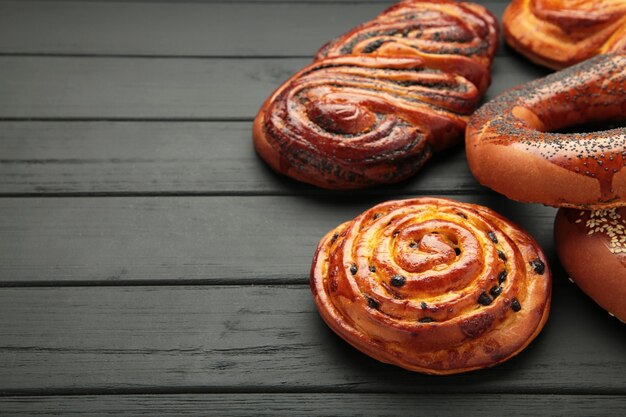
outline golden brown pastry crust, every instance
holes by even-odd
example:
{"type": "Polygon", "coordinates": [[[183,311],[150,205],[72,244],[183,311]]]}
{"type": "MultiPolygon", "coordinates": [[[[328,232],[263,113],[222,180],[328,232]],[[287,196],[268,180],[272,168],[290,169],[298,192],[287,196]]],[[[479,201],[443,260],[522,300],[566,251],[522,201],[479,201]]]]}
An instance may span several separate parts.
{"type": "Polygon", "coordinates": [[[419,198],[381,203],[331,231],[320,242],[313,261],[311,273],[311,286],[318,309],[325,322],[338,334],[356,348],[378,360],[415,371],[433,374],[452,374],[491,366],[503,362],[520,352],[537,336],[547,320],[550,305],[551,275],[542,251],[533,239],[518,227],[485,207],[438,198],[419,198]]]}
{"type": "Polygon", "coordinates": [[[455,73],[466,78],[476,85],[482,95],[490,84],[490,67],[498,46],[499,28],[496,18],[485,7],[472,3],[443,0],[407,0],[392,6],[371,21],[361,24],[323,46],[316,55],[316,60],[350,54],[388,56],[417,56],[423,59],[428,67],[455,73]]]}
{"type": "Polygon", "coordinates": [[[318,54],[316,61],[289,79],[266,100],[256,117],[253,128],[254,145],[258,153],[275,171],[303,182],[330,189],[355,189],[398,182],[415,174],[433,153],[448,148],[462,140],[468,116],[473,112],[489,82],[489,67],[497,46],[497,23],[491,14],[481,6],[444,0],[413,0],[399,3],[376,18],[326,45],[318,54]]]}
{"type": "Polygon", "coordinates": [[[475,86],[462,77],[436,70],[426,69],[419,57],[396,58],[358,56],[348,56],[321,60],[307,67],[285,82],[264,104],[254,122],[253,137],[257,151],[275,171],[324,188],[350,189],[400,181],[416,173],[435,150],[442,150],[456,143],[458,137],[463,135],[467,118],[478,103],[479,97],[475,86]]]}
{"type": "Polygon", "coordinates": [[[626,207],[612,209],[589,211],[570,209],[560,209],[556,216],[554,233],[557,253],[563,266],[573,280],[581,289],[601,306],[621,321],[626,323],[626,207]]]}
{"type": "Polygon", "coordinates": [[[626,0],[513,0],[504,12],[503,19],[504,36],[508,44],[533,62],[555,69],[560,69],[577,63],[599,54],[613,52],[626,51],[626,0]]]}
{"type": "Polygon", "coordinates": [[[585,62],[506,92],[480,108],[470,119],[466,133],[466,151],[470,169],[479,182],[515,200],[526,202],[536,202],[558,207],[603,208],[625,205],[626,194],[626,127],[597,132],[574,134],[549,133],[565,127],[595,121],[626,119],[626,52],[598,56],[585,62]]]}

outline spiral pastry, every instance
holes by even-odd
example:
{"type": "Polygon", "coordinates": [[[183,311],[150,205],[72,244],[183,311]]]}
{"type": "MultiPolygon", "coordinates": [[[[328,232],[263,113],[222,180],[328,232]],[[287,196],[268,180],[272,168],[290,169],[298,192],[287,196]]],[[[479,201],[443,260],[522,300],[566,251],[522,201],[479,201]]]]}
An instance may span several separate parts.
{"type": "Polygon", "coordinates": [[[529,235],[507,220],[485,207],[436,198],[420,198],[387,202],[376,206],[329,232],[320,242],[312,264],[311,287],[319,312],[326,323],[338,334],[356,348],[376,359],[415,371],[433,374],[451,374],[483,368],[503,362],[521,351],[538,335],[548,317],[551,291],[551,275],[541,249],[529,235]]]}
{"type": "Polygon", "coordinates": [[[370,54],[382,56],[420,56],[428,67],[452,72],[463,76],[475,84],[483,94],[490,82],[490,67],[497,48],[498,40],[498,25],[494,16],[482,6],[471,3],[459,3],[449,0],[407,0],[392,6],[374,19],[358,26],[341,36],[329,42],[319,50],[315,59],[351,54],[370,54]]]}
{"type": "Polygon", "coordinates": [[[407,1],[389,9],[377,18],[332,41],[320,50],[314,63],[287,80],[262,106],[254,122],[253,137],[256,151],[277,172],[304,182],[331,189],[355,189],[397,182],[414,175],[433,153],[447,148],[461,141],[468,116],[473,112],[490,81],[489,69],[497,44],[497,23],[491,14],[481,6],[444,0],[407,1]]]}
{"type": "Polygon", "coordinates": [[[560,69],[582,61],[596,55],[612,52],[626,51],[626,0],[513,0],[506,10],[503,16],[504,35],[508,44],[534,62],[555,69],[560,69]]]}
{"type": "Polygon", "coordinates": [[[476,87],[464,77],[425,67],[420,57],[395,58],[360,56],[347,56],[321,60],[307,67],[285,82],[265,103],[256,118],[253,129],[254,142],[257,150],[273,169],[299,180],[325,188],[352,189],[399,181],[416,173],[432,153],[450,147],[463,134],[468,116],[478,104],[479,97],[476,87]]]}

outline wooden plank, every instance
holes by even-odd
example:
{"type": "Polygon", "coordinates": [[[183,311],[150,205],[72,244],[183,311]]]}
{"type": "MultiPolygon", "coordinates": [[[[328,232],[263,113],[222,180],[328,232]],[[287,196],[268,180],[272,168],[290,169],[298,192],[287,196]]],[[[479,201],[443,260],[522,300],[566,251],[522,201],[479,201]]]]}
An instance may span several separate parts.
{"type": "Polygon", "coordinates": [[[552,313],[546,328],[526,350],[510,361],[490,369],[448,377],[426,376],[377,362],[356,351],[327,328],[315,309],[308,286],[253,286],[4,288],[0,290],[0,354],[0,392],[5,395],[20,394],[26,395],[86,393],[161,392],[174,389],[178,392],[335,392],[471,393],[528,394],[538,393],[626,395],[624,380],[626,365],[623,352],[626,336],[624,326],[590,301],[572,284],[554,291],[552,313]]]}
{"type": "MultiPolygon", "coordinates": [[[[39,194],[43,195],[72,193],[101,194],[199,194],[234,193],[277,194],[322,194],[321,190],[274,174],[256,154],[251,143],[251,127],[249,122],[216,122],[212,123],[192,122],[167,123],[161,122],[0,122],[0,145],[2,149],[0,160],[0,194],[39,194]]],[[[444,190],[452,194],[484,191],[473,178],[468,168],[463,147],[459,146],[452,151],[436,157],[415,177],[400,184],[361,191],[361,194],[431,194],[444,190]]]]}
{"type": "Polygon", "coordinates": [[[0,103],[0,118],[59,118],[138,119],[252,119],[266,96],[284,80],[307,63],[308,59],[255,59],[251,60],[229,59],[184,59],[29,57],[6,57],[0,57],[0,95],[3,99],[0,103]]]}
{"type": "MultiPolygon", "coordinates": [[[[138,122],[132,123],[100,122],[6,122],[1,122],[0,136],[3,152],[0,162],[0,193],[214,193],[219,192],[284,193],[311,192],[312,188],[274,175],[255,155],[250,144],[250,125],[246,123],[205,123],[201,122],[171,123],[138,122]]],[[[251,65],[243,66],[239,60],[181,60],[198,68],[192,69],[184,65],[171,65],[180,60],[155,60],[165,67],[149,68],[154,60],[39,58],[5,58],[10,65],[0,67],[0,74],[6,70],[5,77],[0,78],[0,92],[6,99],[0,102],[0,113],[7,117],[100,117],[125,119],[130,117],[183,118],[251,118],[266,95],[300,65],[306,64],[303,60],[251,60],[251,65]],[[183,77],[170,74],[176,67],[185,73],[183,77]],[[153,73],[141,82],[140,73],[144,70],[153,73]],[[57,66],[55,71],[45,65],[51,60],[57,66]],[[97,65],[101,60],[105,62],[102,69],[97,65]]],[[[463,154],[459,148],[430,162],[422,173],[398,186],[384,188],[386,193],[427,193],[439,189],[454,193],[480,190],[466,167],[463,154]]],[[[520,82],[536,77],[533,67],[497,58],[494,70],[494,83],[489,97],[520,82]]]]}
{"type": "MultiPolygon", "coordinates": [[[[358,24],[371,19],[393,2],[373,3],[310,2],[297,4],[266,2],[259,3],[149,2],[19,2],[0,2],[0,53],[39,54],[136,55],[183,56],[312,56],[323,44],[358,24]]],[[[489,1],[483,3],[500,18],[506,5],[504,1],[489,1]]]]}
{"type": "MultiPolygon", "coordinates": [[[[253,283],[276,282],[306,283],[313,254],[319,239],[329,230],[377,203],[394,197],[360,197],[343,194],[312,198],[306,195],[298,197],[228,197],[60,198],[0,198],[0,285],[27,285],[65,282],[117,284],[142,281],[168,283],[200,282],[207,283],[253,283]]],[[[559,267],[553,250],[552,227],[555,209],[541,206],[516,203],[490,193],[478,196],[453,196],[459,200],[481,204],[493,208],[528,230],[546,251],[554,268],[559,267]]]]}
{"type": "Polygon", "coordinates": [[[258,394],[214,394],[79,396],[37,397],[10,397],[0,398],[0,407],[7,415],[16,416],[30,415],[45,416],[103,416],[120,415],[149,416],[160,415],[193,416],[210,414],[224,416],[283,416],[290,417],[294,415],[321,416],[337,415],[346,416],[405,416],[426,415],[447,416],[470,415],[492,415],[495,406],[511,417],[534,417],[551,412],[570,417],[586,417],[600,413],[604,416],[622,417],[626,404],[626,398],[622,396],[558,395],[522,395],[482,394],[464,395],[460,394],[438,395],[413,393],[409,394],[310,394],[284,394],[262,393],[258,394]]]}
{"type": "MultiPolygon", "coordinates": [[[[267,96],[287,78],[308,63],[309,59],[171,59],[153,58],[17,57],[0,56],[0,119],[95,119],[222,120],[251,120],[267,96]]],[[[523,82],[534,79],[549,72],[519,58],[498,57],[495,61],[493,71],[493,83],[487,98],[523,82]]]]}

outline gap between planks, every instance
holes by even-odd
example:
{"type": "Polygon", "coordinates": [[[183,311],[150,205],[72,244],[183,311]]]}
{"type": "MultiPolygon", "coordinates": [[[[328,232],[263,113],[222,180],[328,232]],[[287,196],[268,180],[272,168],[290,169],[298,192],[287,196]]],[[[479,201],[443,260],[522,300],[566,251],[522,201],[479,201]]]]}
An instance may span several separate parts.
{"type": "Polygon", "coordinates": [[[403,392],[421,395],[432,392],[451,393],[485,393],[624,394],[622,348],[626,336],[617,320],[609,320],[607,314],[575,288],[565,287],[554,294],[553,311],[546,327],[532,345],[510,361],[489,369],[444,378],[413,373],[375,361],[351,348],[327,328],[319,316],[308,289],[300,286],[217,287],[177,286],[166,288],[143,288],[7,289],[0,291],[0,309],[5,320],[0,323],[3,339],[0,348],[7,360],[0,369],[0,392],[7,394],[118,392],[154,392],[167,390],[236,393],[248,390],[259,392],[403,392]]]}
{"type": "Polygon", "coordinates": [[[0,405],[11,415],[90,415],[162,415],[193,416],[210,414],[236,416],[265,415],[274,417],[300,415],[317,416],[340,415],[376,415],[415,416],[419,410],[419,415],[468,415],[469,411],[474,415],[492,415],[495,409],[506,410],[506,415],[513,417],[545,415],[548,411],[572,417],[584,417],[597,414],[600,409],[604,416],[623,416],[623,411],[626,406],[626,398],[620,396],[600,395],[509,395],[503,394],[445,395],[380,393],[367,394],[306,393],[284,394],[256,392],[236,395],[222,394],[164,394],[97,396],[7,397],[0,399],[0,405]]]}

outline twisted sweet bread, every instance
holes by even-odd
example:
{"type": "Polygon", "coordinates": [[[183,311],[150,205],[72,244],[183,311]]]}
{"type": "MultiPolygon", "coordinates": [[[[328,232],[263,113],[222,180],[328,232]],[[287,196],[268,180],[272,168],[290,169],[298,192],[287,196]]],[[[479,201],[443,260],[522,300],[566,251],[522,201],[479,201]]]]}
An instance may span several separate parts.
{"type": "Polygon", "coordinates": [[[490,67],[498,45],[498,25],[494,16],[482,6],[464,2],[458,3],[448,0],[421,0],[401,2],[391,7],[372,20],[362,24],[324,45],[316,55],[316,60],[350,54],[389,56],[420,56],[427,66],[461,75],[476,85],[482,94],[487,88],[490,82],[490,67]]]}
{"type": "Polygon", "coordinates": [[[457,4],[449,0],[404,1],[372,21],[322,48],[316,61],[289,79],[266,100],[256,117],[253,128],[253,137],[256,151],[274,170],[298,180],[325,188],[340,189],[354,189],[401,181],[416,173],[432,154],[456,144],[462,137],[468,116],[475,110],[482,92],[489,83],[489,66],[497,44],[497,27],[492,15],[482,7],[465,3],[457,4]],[[360,41],[381,44],[380,48],[362,46],[360,41]],[[392,41],[378,37],[384,32],[398,40],[392,41]]]}
{"type": "Polygon", "coordinates": [[[587,61],[504,93],[480,108],[471,118],[466,133],[466,151],[470,169],[479,182],[515,200],[526,202],[536,202],[557,207],[602,208],[622,206],[626,200],[626,127],[590,133],[550,133],[552,131],[587,122],[613,120],[626,120],[626,52],[598,56],[587,61]]]}
{"type": "Polygon", "coordinates": [[[413,175],[430,156],[433,150],[447,149],[464,132],[467,116],[476,107],[479,97],[474,85],[462,77],[436,70],[425,68],[420,58],[395,58],[356,56],[346,56],[319,61],[302,70],[282,85],[268,100],[259,113],[254,124],[254,141],[257,151],[273,169],[299,180],[326,188],[360,188],[381,183],[395,182],[413,175]]]}
{"type": "Polygon", "coordinates": [[[436,198],[418,198],[409,200],[391,201],[376,206],[329,232],[320,242],[312,264],[311,286],[318,309],[325,322],[338,334],[356,348],[378,360],[411,370],[434,374],[452,374],[491,366],[509,359],[527,346],[539,333],[548,317],[551,289],[551,275],[541,250],[531,237],[512,223],[485,207],[436,198]]]}
{"type": "Polygon", "coordinates": [[[582,61],[598,54],[621,51],[626,51],[626,0],[513,0],[507,8],[503,16],[504,35],[508,44],[534,62],[555,69],[560,69],[582,61]]]}

